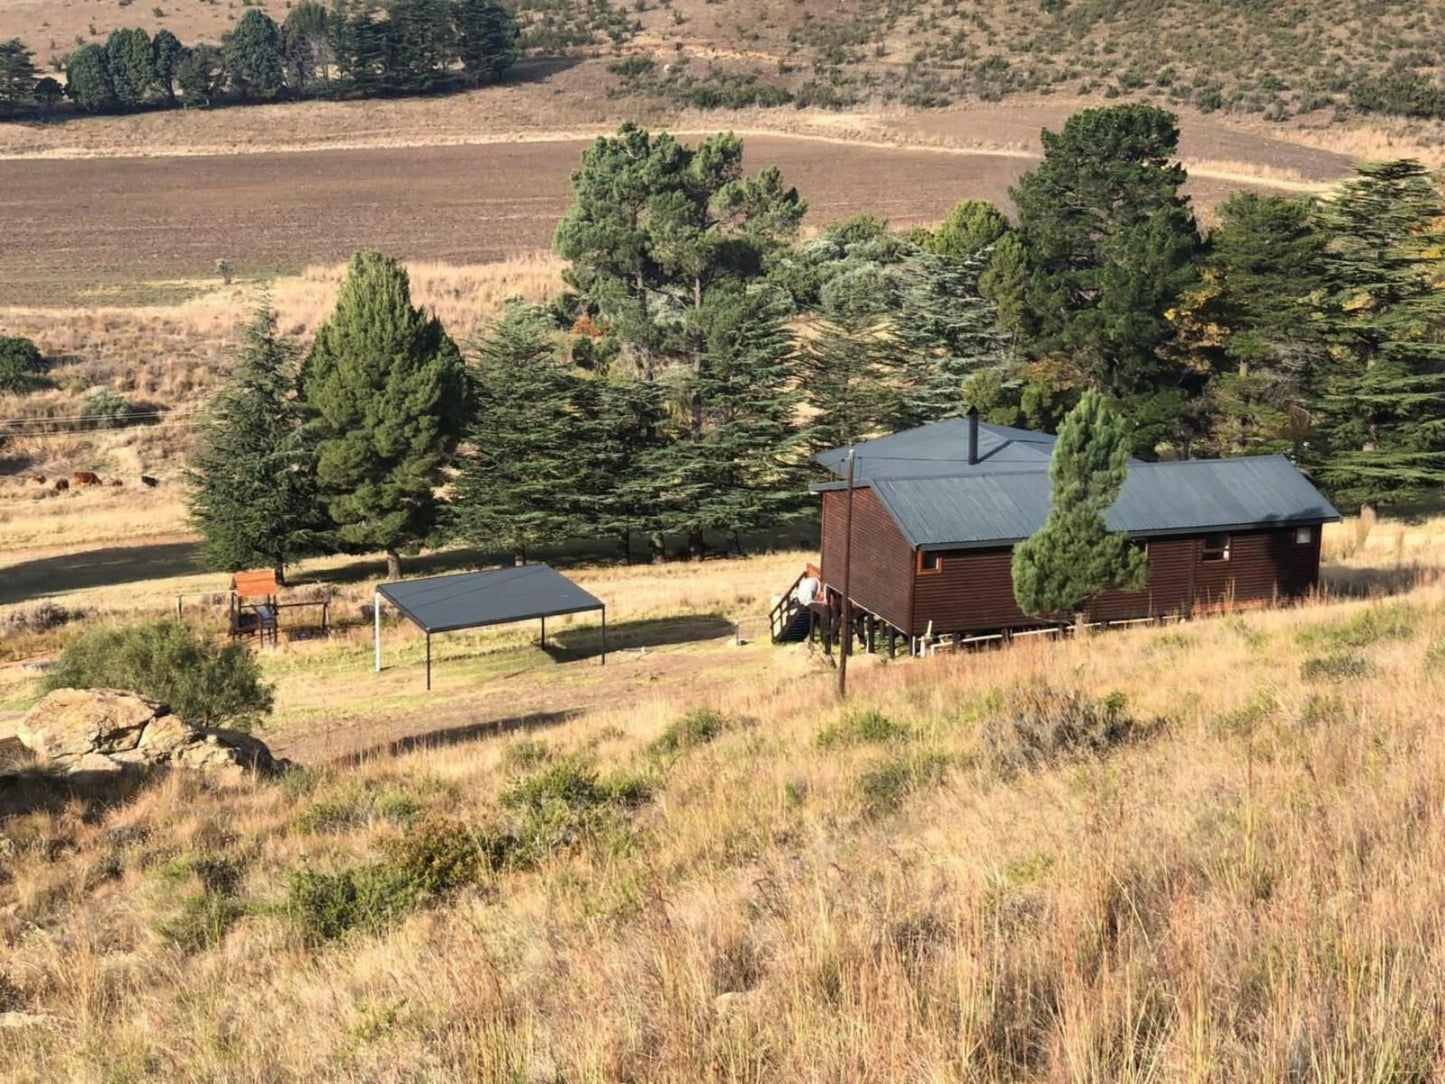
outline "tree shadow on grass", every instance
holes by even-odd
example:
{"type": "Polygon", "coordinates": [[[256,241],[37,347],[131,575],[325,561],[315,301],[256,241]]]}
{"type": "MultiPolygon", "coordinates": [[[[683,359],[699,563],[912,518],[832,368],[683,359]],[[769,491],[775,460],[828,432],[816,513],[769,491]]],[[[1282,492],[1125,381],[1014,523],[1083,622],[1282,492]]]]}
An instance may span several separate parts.
{"type": "Polygon", "coordinates": [[[419,750],[444,748],[485,738],[530,731],[562,724],[580,715],[581,709],[565,709],[556,711],[530,713],[507,718],[487,720],[405,736],[348,753],[329,762],[335,766],[354,767],[379,757],[397,756],[419,750]]]}
{"type": "Polygon", "coordinates": [[[65,594],[69,592],[192,574],[201,570],[201,545],[196,542],[173,542],[148,545],[110,547],[48,557],[19,563],[0,571],[0,604],[15,604],[38,598],[65,594]]]}
{"type": "Polygon", "coordinates": [[[1328,596],[1336,598],[1366,598],[1390,596],[1408,593],[1416,588],[1438,581],[1439,571],[1414,562],[1388,567],[1348,568],[1326,568],[1321,575],[1321,587],[1328,596]]]}

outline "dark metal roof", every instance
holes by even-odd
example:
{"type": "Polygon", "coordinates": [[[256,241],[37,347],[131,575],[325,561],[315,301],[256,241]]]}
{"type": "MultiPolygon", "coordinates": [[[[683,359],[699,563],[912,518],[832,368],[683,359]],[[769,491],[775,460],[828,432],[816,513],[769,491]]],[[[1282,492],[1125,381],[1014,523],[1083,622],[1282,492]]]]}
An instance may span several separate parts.
{"type": "MultiPolygon", "coordinates": [[[[1056,437],[983,422],[979,423],[979,461],[975,464],[968,464],[968,418],[953,418],[855,444],[855,480],[860,484],[875,478],[894,478],[974,475],[1035,470],[1047,471],[1056,437]]],[[[847,446],[820,452],[814,459],[840,478],[846,477],[847,446]]],[[[838,488],[833,482],[812,487],[816,490],[838,488]]]]}
{"type": "MultiPolygon", "coordinates": [[[[1336,521],[1340,515],[1283,455],[1132,464],[1119,498],[1105,515],[1109,528],[1136,536],[1232,530],[1336,521]]],[[[926,549],[967,548],[1012,544],[1032,535],[1043,525],[1051,504],[1051,482],[1046,472],[1027,472],[873,479],[872,488],[913,546],[926,549]]]]}
{"type": "Polygon", "coordinates": [[[379,584],[378,591],[414,623],[427,632],[442,632],[603,609],[604,603],[545,564],[532,564],[517,567],[379,584]]]}

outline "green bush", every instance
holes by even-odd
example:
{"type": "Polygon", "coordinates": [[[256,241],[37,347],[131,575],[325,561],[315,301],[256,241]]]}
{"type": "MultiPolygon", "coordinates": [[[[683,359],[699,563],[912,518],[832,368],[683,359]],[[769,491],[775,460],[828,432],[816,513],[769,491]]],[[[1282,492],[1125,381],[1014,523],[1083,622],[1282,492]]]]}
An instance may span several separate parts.
{"type": "Polygon", "coordinates": [[[907,727],[892,720],[876,709],[870,708],[864,710],[847,712],[818,732],[815,740],[818,747],[824,749],[906,740],[911,735],[907,727]]]}
{"type": "Polygon", "coordinates": [[[1340,647],[1362,647],[1388,640],[1407,639],[1414,635],[1420,615],[1417,608],[1407,603],[1397,602],[1392,604],[1372,606],[1344,622],[1312,626],[1298,632],[1298,641],[1305,645],[1324,645],[1340,647]]]}
{"type": "Polygon", "coordinates": [[[857,790],[862,810],[866,816],[877,816],[894,811],[908,794],[924,785],[939,782],[951,762],[946,755],[935,752],[921,752],[910,756],[895,756],[873,763],[863,770],[858,779],[857,790]]]}
{"type": "Polygon", "coordinates": [[[308,944],[313,945],[336,939],[353,930],[372,932],[382,929],[414,909],[421,900],[414,884],[383,863],[329,872],[301,869],[292,872],[288,882],[286,910],[308,944]]]}
{"type": "Polygon", "coordinates": [[[219,892],[206,891],[186,898],[179,913],[169,920],[160,924],[156,931],[187,954],[198,952],[219,944],[229,930],[246,912],[245,905],[231,895],[219,892]]]}
{"type": "Polygon", "coordinates": [[[44,368],[42,355],[34,342],[26,338],[10,336],[0,336],[0,392],[17,394],[32,390],[39,383],[38,379],[44,368]]]}
{"type": "Polygon", "coordinates": [[[494,847],[504,866],[523,869],[556,852],[565,851],[625,827],[624,813],[649,799],[653,785],[647,777],[621,773],[601,780],[588,760],[575,755],[559,759],[541,771],[514,782],[499,795],[499,804],[514,816],[494,847]]]}
{"type": "Polygon", "coordinates": [[[1300,667],[1301,679],[1308,680],[1344,681],[1362,679],[1375,674],[1375,666],[1370,659],[1356,652],[1341,650],[1322,657],[1306,660],[1300,667]]]}
{"type": "Polygon", "coordinates": [[[1097,701],[1075,691],[1065,691],[1046,686],[1019,688],[1009,695],[1001,712],[986,722],[982,735],[985,752],[995,768],[1007,775],[1021,770],[1038,768],[1067,755],[1101,755],[1120,745],[1138,738],[1145,732],[1128,713],[1126,697],[1114,692],[1097,701]]]}
{"type": "Polygon", "coordinates": [[[694,708],[667,726],[664,730],[649,746],[650,752],[667,754],[711,742],[722,733],[728,721],[721,713],[711,708],[694,708]]]}
{"type": "Polygon", "coordinates": [[[171,618],[132,626],[90,630],[66,648],[42,682],[44,692],[59,688],[112,688],[136,692],[166,703],[183,722],[202,727],[226,727],[247,732],[272,710],[274,692],[261,680],[261,670],[254,654],[240,643],[222,644],[171,618]]]}
{"type": "Polygon", "coordinates": [[[130,408],[125,398],[108,389],[102,388],[91,392],[84,396],[79,405],[79,414],[84,424],[102,429],[120,427],[130,414],[130,408]]]}

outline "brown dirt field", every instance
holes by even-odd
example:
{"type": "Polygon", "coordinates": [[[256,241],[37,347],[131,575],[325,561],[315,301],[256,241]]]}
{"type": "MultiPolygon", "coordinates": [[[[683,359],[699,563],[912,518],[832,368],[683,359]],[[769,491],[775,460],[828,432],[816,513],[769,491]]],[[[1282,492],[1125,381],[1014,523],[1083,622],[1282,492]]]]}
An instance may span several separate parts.
{"type": "MultiPolygon", "coordinates": [[[[3,225],[11,242],[0,256],[0,305],[49,305],[160,298],[189,279],[214,277],[214,260],[225,256],[242,277],[297,273],[307,265],[341,260],[360,248],[376,247],[409,259],[475,265],[545,248],[570,198],[569,176],[586,141],[556,141],[186,157],[0,161],[3,225]]],[[[750,135],[747,142],[749,168],[775,162],[810,201],[809,223],[817,225],[867,209],[882,214],[899,227],[936,222],[960,198],[977,197],[1006,203],[1008,187],[1033,161],[1027,150],[974,153],[943,147],[903,148],[811,138],[750,135]]],[[[1206,206],[1249,177],[1223,172],[1224,181],[1201,177],[1194,194],[1206,206]]],[[[1290,146],[1296,160],[1314,159],[1323,153],[1290,146]]]]}

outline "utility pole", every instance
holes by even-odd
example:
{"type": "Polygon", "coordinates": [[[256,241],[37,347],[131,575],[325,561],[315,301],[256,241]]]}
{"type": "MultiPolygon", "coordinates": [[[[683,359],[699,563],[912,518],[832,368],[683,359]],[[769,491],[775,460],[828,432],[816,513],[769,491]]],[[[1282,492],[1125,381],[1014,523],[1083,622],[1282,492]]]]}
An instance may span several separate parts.
{"type": "Polygon", "coordinates": [[[846,494],[843,553],[842,604],[842,621],[838,675],[838,694],[840,699],[846,697],[847,666],[852,642],[850,580],[852,527],[855,473],[855,450],[850,446],[847,459],[846,494]]]}

